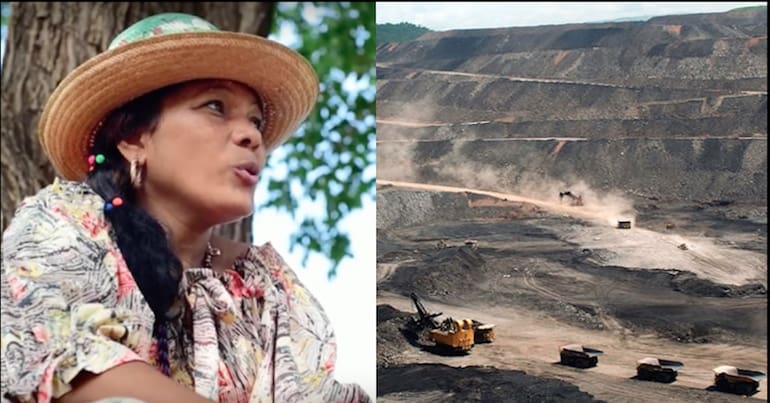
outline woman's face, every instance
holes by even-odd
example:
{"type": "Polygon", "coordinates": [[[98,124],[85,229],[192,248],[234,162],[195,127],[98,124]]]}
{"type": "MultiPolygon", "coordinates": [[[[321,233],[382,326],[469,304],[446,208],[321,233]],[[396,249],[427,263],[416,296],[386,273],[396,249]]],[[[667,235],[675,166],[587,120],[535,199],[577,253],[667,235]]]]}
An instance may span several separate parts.
{"type": "Polygon", "coordinates": [[[259,101],[251,89],[239,83],[220,80],[205,80],[184,84],[163,100],[157,126],[153,132],[142,137],[143,157],[145,164],[141,198],[146,202],[154,204],[163,203],[162,208],[173,214],[183,211],[199,215],[203,224],[212,225],[231,221],[252,213],[254,191],[260,174],[264,166],[266,155],[261,132],[263,117],[259,101]]]}

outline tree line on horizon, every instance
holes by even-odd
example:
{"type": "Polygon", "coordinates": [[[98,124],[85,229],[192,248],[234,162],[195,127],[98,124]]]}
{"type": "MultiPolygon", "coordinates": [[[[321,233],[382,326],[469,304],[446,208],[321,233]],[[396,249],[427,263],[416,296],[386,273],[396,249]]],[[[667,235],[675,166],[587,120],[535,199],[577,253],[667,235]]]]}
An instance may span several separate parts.
{"type": "Polygon", "coordinates": [[[376,25],[376,45],[391,42],[404,42],[413,40],[426,33],[432,31],[425,27],[406,22],[401,22],[396,24],[391,23],[379,24],[376,25]]]}

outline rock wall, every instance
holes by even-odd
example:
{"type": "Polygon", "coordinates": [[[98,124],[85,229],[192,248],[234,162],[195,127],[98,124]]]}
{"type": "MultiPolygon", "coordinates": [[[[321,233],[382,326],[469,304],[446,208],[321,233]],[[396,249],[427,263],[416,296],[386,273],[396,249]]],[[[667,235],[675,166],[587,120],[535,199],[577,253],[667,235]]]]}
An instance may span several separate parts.
{"type": "Polygon", "coordinates": [[[378,64],[395,65],[401,67],[521,76],[596,80],[624,84],[645,84],[666,83],[684,88],[719,88],[728,81],[761,77],[766,79],[767,29],[767,8],[740,12],[671,16],[654,18],[644,22],[577,24],[474,30],[461,30],[429,33],[414,41],[398,44],[383,44],[378,49],[377,58],[378,64]]]}
{"type": "Polygon", "coordinates": [[[767,8],[732,12],[661,17],[642,22],[554,25],[549,26],[433,32],[407,43],[381,45],[377,52],[377,152],[378,178],[472,187],[494,182],[498,189],[516,190],[535,181],[584,181],[597,190],[617,190],[643,197],[694,201],[729,200],[763,204],[767,203],[767,8]]]}

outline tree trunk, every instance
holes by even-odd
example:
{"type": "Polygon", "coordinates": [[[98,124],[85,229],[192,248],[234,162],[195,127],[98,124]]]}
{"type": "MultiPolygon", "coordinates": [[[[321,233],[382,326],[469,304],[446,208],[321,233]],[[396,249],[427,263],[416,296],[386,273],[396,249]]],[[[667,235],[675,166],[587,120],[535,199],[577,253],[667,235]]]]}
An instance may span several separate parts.
{"type": "MultiPolygon", "coordinates": [[[[114,36],[135,22],[145,17],[162,12],[182,12],[200,16],[223,30],[245,32],[265,36],[269,35],[274,8],[272,3],[204,2],[94,2],[32,2],[28,3],[12,3],[8,27],[8,34],[2,72],[2,121],[0,125],[2,181],[3,185],[1,213],[2,229],[6,228],[19,202],[25,197],[33,195],[53,180],[54,170],[43,153],[37,138],[38,120],[47,99],[59,82],[78,65],[106,49],[114,36]]],[[[217,228],[216,232],[229,238],[251,243],[251,217],[217,228]]]]}

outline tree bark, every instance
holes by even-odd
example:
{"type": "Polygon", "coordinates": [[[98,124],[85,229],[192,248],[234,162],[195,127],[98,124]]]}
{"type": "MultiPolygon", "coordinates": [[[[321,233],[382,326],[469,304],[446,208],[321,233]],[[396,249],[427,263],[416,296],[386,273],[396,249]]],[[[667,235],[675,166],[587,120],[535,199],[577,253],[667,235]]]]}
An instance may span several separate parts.
{"type": "MultiPolygon", "coordinates": [[[[206,2],[93,2],[20,2],[11,4],[11,12],[8,24],[8,34],[2,72],[2,121],[0,125],[2,181],[3,185],[0,219],[3,231],[7,226],[18,204],[23,198],[34,194],[53,180],[55,173],[43,152],[37,139],[37,123],[45,103],[57,84],[75,67],[104,50],[118,33],[142,18],[162,12],[182,12],[200,16],[223,30],[244,32],[265,36],[270,32],[274,10],[272,3],[206,2]]],[[[251,217],[243,220],[218,227],[216,232],[231,239],[252,243],[251,217]]]]}

